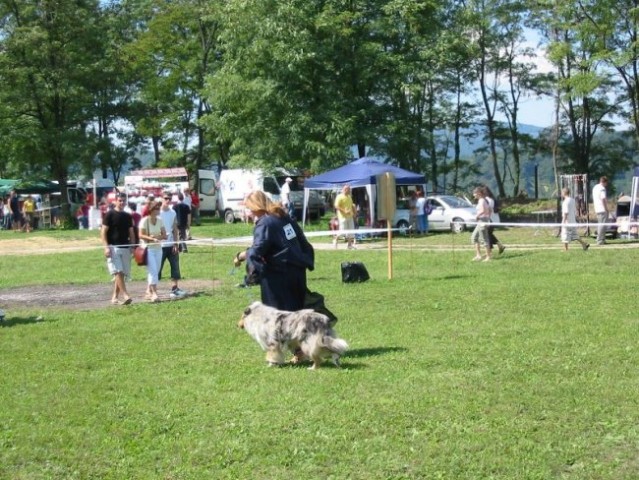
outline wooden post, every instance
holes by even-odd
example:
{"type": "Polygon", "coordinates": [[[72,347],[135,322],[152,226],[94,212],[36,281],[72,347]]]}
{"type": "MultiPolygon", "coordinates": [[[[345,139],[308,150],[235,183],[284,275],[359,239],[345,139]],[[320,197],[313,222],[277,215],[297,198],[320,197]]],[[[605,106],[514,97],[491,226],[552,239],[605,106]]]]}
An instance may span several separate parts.
{"type": "Polygon", "coordinates": [[[388,279],[392,281],[393,275],[393,267],[392,244],[392,230],[391,221],[387,220],[387,233],[388,243],[387,241],[388,249],[388,279]]]}

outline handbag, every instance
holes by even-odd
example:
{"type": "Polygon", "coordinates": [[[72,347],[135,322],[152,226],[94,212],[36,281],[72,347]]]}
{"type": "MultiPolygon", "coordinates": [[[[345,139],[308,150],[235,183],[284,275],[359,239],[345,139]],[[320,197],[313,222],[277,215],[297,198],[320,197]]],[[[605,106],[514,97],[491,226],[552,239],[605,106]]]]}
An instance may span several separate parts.
{"type": "Polygon", "coordinates": [[[369,280],[370,277],[366,268],[363,263],[359,262],[341,262],[342,281],[345,283],[363,282],[369,280]]]}
{"type": "Polygon", "coordinates": [[[134,253],[134,257],[137,265],[139,266],[143,266],[147,265],[147,247],[145,246],[140,246],[142,245],[135,247],[134,253]]]}

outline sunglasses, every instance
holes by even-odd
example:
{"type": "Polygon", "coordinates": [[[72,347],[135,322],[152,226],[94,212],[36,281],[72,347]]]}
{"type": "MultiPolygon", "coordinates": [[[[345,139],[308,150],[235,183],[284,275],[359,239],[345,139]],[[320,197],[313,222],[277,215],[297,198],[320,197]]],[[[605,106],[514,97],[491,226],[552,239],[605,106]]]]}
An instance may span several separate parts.
{"type": "Polygon", "coordinates": [[[164,200],[171,200],[171,197],[163,197],[164,200]]]}

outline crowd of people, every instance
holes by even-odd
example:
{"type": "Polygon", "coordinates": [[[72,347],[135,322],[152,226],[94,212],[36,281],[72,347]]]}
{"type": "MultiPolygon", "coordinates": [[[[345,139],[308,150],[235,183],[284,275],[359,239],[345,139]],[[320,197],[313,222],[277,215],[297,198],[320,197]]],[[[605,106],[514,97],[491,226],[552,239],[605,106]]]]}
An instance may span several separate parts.
{"type": "Polygon", "coordinates": [[[171,288],[169,298],[181,298],[187,294],[177,285],[182,278],[180,270],[179,254],[188,252],[186,240],[190,237],[189,229],[191,224],[192,208],[185,200],[191,196],[187,191],[177,193],[178,202],[173,205],[173,195],[169,192],[164,192],[161,199],[156,199],[154,195],[148,195],[139,214],[137,210],[138,206],[135,202],[126,203],[128,197],[124,194],[116,195],[115,201],[110,204],[102,216],[101,239],[104,246],[104,254],[107,260],[107,267],[114,280],[114,285],[111,301],[114,305],[128,305],[133,302],[126,288],[126,281],[130,279],[132,251],[137,245],[142,245],[146,250],[147,286],[144,299],[154,303],[159,302],[158,286],[165,264],[169,263],[171,288]]]}
{"type": "Polygon", "coordinates": [[[7,198],[2,198],[2,208],[0,211],[0,225],[3,230],[12,230],[18,232],[29,232],[38,227],[39,214],[41,210],[40,197],[35,197],[29,194],[22,200],[15,190],[12,190],[7,198]]]}

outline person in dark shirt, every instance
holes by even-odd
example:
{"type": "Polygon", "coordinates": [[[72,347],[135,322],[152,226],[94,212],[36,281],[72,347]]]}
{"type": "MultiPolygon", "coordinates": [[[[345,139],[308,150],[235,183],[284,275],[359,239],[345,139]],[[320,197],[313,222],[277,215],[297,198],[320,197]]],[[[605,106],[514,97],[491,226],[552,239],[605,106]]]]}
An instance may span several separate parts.
{"type": "Polygon", "coordinates": [[[188,204],[184,202],[185,198],[183,193],[179,192],[178,195],[178,202],[173,207],[176,213],[177,226],[180,243],[179,244],[179,252],[188,253],[187,243],[185,243],[188,238],[188,232],[191,216],[191,209],[188,204]]]}
{"type": "Polygon", "coordinates": [[[281,310],[294,311],[303,309],[307,289],[306,270],[314,270],[314,251],[298,224],[290,217],[279,203],[274,203],[261,191],[254,191],[247,197],[245,204],[255,218],[253,245],[247,250],[236,255],[234,263],[237,267],[246,259],[250,283],[259,283],[261,290],[261,300],[264,304],[281,310]]]}
{"type": "Polygon", "coordinates": [[[136,241],[132,216],[124,210],[126,195],[119,195],[115,201],[115,207],[107,211],[103,218],[101,232],[101,239],[104,246],[104,254],[107,260],[107,267],[114,280],[114,286],[111,304],[120,304],[120,294],[123,298],[121,303],[128,306],[133,300],[126,290],[125,279],[130,278],[131,252],[136,241]]]}
{"type": "Polygon", "coordinates": [[[19,198],[16,191],[12,190],[10,194],[9,204],[11,213],[11,222],[13,230],[17,231],[21,231],[23,226],[23,221],[22,214],[20,206],[19,198]]]}

